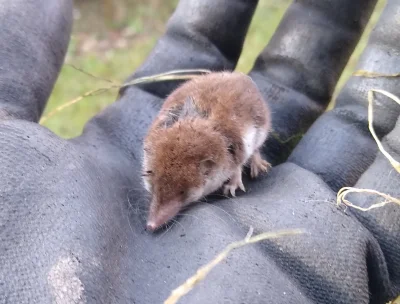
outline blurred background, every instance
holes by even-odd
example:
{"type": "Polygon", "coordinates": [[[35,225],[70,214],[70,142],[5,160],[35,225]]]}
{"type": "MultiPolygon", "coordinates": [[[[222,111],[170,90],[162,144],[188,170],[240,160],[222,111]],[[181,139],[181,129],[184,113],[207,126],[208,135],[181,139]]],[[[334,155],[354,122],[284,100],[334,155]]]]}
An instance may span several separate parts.
{"type": "MultiPolygon", "coordinates": [[[[158,38],[163,34],[167,20],[174,10],[179,0],[75,0],[74,19],[74,26],[68,53],[63,67],[45,111],[45,115],[61,105],[78,97],[88,91],[110,86],[109,80],[121,83],[143,62],[155,44],[158,38]]],[[[291,0],[260,0],[250,27],[241,58],[237,67],[238,71],[247,72],[251,69],[256,57],[269,41],[291,0]]],[[[62,110],[47,120],[43,124],[57,134],[65,138],[75,137],[81,133],[84,125],[90,118],[116,99],[118,89],[113,89],[103,94],[88,97],[62,110]]],[[[387,0],[380,0],[364,34],[337,86],[336,93],[352,72],[359,56],[366,44],[370,31],[377,20],[387,0]]]]}

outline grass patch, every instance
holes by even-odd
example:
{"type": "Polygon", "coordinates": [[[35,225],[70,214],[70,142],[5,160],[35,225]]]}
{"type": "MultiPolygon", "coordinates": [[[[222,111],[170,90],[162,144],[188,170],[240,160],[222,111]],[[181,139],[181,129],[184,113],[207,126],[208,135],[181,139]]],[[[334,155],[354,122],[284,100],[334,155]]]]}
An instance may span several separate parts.
{"type": "MultiPolygon", "coordinates": [[[[89,0],[76,1],[76,18],[70,45],[68,51],[66,62],[101,78],[109,79],[117,83],[121,83],[140,66],[154,46],[157,40],[163,33],[165,24],[179,0],[103,0],[104,4],[99,6],[99,1],[89,0]]],[[[236,70],[244,72],[248,72],[252,67],[255,59],[271,38],[291,0],[274,1],[268,0],[260,0],[255,14],[251,23],[242,54],[236,70]]],[[[85,124],[90,118],[115,100],[117,95],[117,89],[102,94],[86,98],[65,109],[45,121],[44,125],[60,136],[66,138],[78,136],[82,131],[85,124]]],[[[45,116],[63,104],[78,97],[89,91],[108,86],[106,82],[81,73],[67,64],[62,69],[46,108],[45,116]]],[[[366,44],[369,33],[378,18],[386,0],[379,0],[377,7],[363,36],[340,79],[334,98],[354,69],[359,56],[366,44]]]]}

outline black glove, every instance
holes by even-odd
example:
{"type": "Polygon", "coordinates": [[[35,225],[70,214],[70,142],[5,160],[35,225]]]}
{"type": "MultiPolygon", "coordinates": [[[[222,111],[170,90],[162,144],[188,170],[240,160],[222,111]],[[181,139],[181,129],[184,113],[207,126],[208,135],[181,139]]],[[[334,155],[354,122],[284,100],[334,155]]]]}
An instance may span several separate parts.
{"type": "MultiPolygon", "coordinates": [[[[274,135],[265,145],[265,155],[275,166],[267,176],[245,182],[247,192],[236,198],[197,204],[185,212],[169,230],[155,234],[145,231],[146,210],[149,204],[140,176],[143,137],[163,100],[179,83],[173,82],[134,86],[122,91],[120,99],[88,122],[81,137],[64,141],[37,123],[62,63],[70,32],[72,6],[70,1],[16,0],[0,4],[0,97],[0,229],[0,300],[12,303],[162,303],[174,289],[231,242],[244,238],[251,225],[256,233],[284,228],[304,228],[308,234],[261,242],[241,249],[234,253],[183,299],[181,303],[384,303],[400,292],[400,228],[398,207],[390,205],[367,213],[344,212],[335,205],[336,191],[343,186],[369,187],[395,196],[400,195],[400,178],[380,153],[367,128],[366,90],[379,87],[400,96],[398,79],[379,78],[373,79],[352,77],[339,97],[337,107],[314,122],[327,106],[336,83],[368,20],[376,2],[371,0],[298,0],[291,5],[270,43],[259,57],[250,73],[272,108],[274,135]],[[292,152],[298,139],[312,124],[311,128],[292,152]]],[[[133,76],[142,76],[182,68],[234,69],[257,1],[207,0],[181,0],[167,27],[167,31],[144,64],[133,76]]],[[[396,19],[400,12],[400,3],[390,1],[363,55],[359,68],[394,74],[399,69],[400,33],[396,19]]],[[[378,96],[375,108],[375,129],[384,142],[386,148],[395,158],[400,156],[400,123],[395,127],[400,108],[389,99],[378,96]]],[[[362,197],[348,196],[355,204],[367,206],[372,202],[362,197]]]]}

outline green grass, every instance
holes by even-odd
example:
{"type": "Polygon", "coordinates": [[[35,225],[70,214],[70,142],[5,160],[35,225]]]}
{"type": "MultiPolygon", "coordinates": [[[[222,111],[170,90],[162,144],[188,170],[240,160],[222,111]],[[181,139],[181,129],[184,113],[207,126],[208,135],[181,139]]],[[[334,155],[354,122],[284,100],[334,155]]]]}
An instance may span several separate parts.
{"type": "MultiPolygon", "coordinates": [[[[125,6],[121,11],[125,16],[116,20],[109,20],[105,22],[97,1],[86,1],[77,4],[81,11],[81,18],[75,23],[67,58],[67,62],[96,76],[118,82],[122,82],[144,61],[156,42],[158,37],[163,33],[165,23],[177,4],[178,0],[118,0],[122,3],[125,1],[125,6]],[[123,27],[129,27],[134,34],[129,47],[118,49],[110,47],[105,52],[89,53],[80,54],[80,44],[82,33],[98,39],[104,38],[110,30],[117,30],[123,27]]],[[[255,59],[268,42],[279,23],[287,7],[291,1],[287,0],[274,1],[268,0],[260,0],[246,39],[242,55],[237,66],[237,70],[247,72],[251,69],[255,59]]],[[[75,137],[81,133],[84,125],[90,118],[115,100],[118,91],[114,90],[103,94],[86,98],[75,104],[61,111],[43,124],[57,134],[65,138],[75,137]]],[[[47,106],[45,114],[59,106],[91,90],[109,86],[107,82],[91,77],[74,69],[68,64],[63,67],[47,106]]],[[[353,70],[359,56],[367,41],[368,35],[386,0],[380,0],[371,22],[368,27],[340,80],[337,88],[340,89],[353,70]]]]}

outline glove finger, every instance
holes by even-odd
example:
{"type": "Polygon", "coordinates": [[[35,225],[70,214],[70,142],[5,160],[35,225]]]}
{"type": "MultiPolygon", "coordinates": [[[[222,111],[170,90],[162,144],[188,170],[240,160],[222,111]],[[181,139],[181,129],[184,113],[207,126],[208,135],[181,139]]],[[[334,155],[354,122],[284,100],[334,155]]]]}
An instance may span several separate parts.
{"type": "MultiPolygon", "coordinates": [[[[326,107],[338,78],[361,34],[375,4],[376,0],[362,1],[342,1],[326,0],[322,1],[296,1],[289,9],[271,42],[260,56],[250,74],[270,104],[273,112],[273,127],[278,138],[272,136],[264,147],[270,162],[275,164],[285,160],[296,143],[296,135],[305,131],[326,107]],[[336,52],[338,56],[327,56],[336,52]],[[317,23],[321,29],[314,29],[317,23]]],[[[240,52],[245,34],[255,6],[254,2],[244,2],[236,1],[228,6],[222,1],[206,1],[182,0],[168,24],[166,34],[162,37],[145,63],[132,77],[147,75],[179,68],[208,68],[213,70],[232,69],[235,65],[240,52]],[[229,20],[223,24],[220,20],[229,20]]],[[[117,128],[116,133],[121,134],[133,129],[138,133],[134,140],[126,141],[132,151],[137,150],[144,132],[161,102],[139,90],[136,86],[120,92],[122,96],[118,104],[114,104],[98,117],[107,129],[117,128]],[[135,103],[130,102],[135,99],[135,103]]],[[[139,86],[145,91],[163,97],[176,87],[177,83],[165,82],[139,86]]]]}
{"type": "Polygon", "coordinates": [[[358,0],[354,1],[342,0],[301,0],[293,2],[283,18],[277,30],[268,45],[259,56],[250,74],[259,86],[272,109],[274,134],[267,143],[265,147],[265,153],[269,156],[272,163],[278,163],[286,160],[299,138],[325,109],[330,101],[337,82],[363,31],[377,0],[358,0]]]}
{"type": "MultiPolygon", "coordinates": [[[[362,224],[369,229],[378,241],[385,256],[386,262],[393,285],[392,287],[395,294],[400,294],[400,245],[399,241],[400,237],[400,205],[391,204],[380,208],[373,209],[367,212],[351,209],[355,213],[362,224]]],[[[375,160],[356,183],[355,187],[363,189],[372,189],[396,198],[400,198],[400,176],[385,156],[379,152],[375,160]]],[[[400,160],[400,120],[399,118],[394,129],[383,139],[382,143],[388,153],[396,160],[400,160]]],[[[383,197],[366,194],[350,194],[345,198],[355,205],[365,208],[381,202],[385,200],[383,197]]]]}
{"type": "MultiPolygon", "coordinates": [[[[377,150],[377,146],[368,129],[367,98],[367,91],[371,89],[383,89],[400,96],[399,78],[369,78],[352,76],[338,97],[337,105],[334,110],[326,113],[319,119],[314,124],[295,149],[289,160],[319,175],[336,191],[344,186],[353,186],[361,175],[374,160],[377,150]]],[[[400,4],[396,1],[388,2],[378,23],[371,34],[368,44],[360,59],[357,69],[389,74],[398,73],[400,65],[400,57],[396,55],[400,50],[400,30],[397,24],[397,17],[400,12],[400,4]]],[[[374,104],[374,128],[380,138],[392,130],[400,112],[399,108],[394,101],[380,94],[376,94],[376,100],[374,104]]]]}
{"type": "Polygon", "coordinates": [[[0,119],[22,119],[37,122],[40,118],[61,68],[68,46],[72,25],[72,1],[68,0],[56,1],[18,0],[14,1],[1,1],[0,6],[0,39],[2,43],[0,47],[0,119]]]}
{"type": "MultiPolygon", "coordinates": [[[[177,69],[205,68],[212,70],[233,70],[239,57],[247,30],[258,1],[222,0],[208,0],[204,1],[188,0],[181,0],[167,25],[166,34],[162,36],[145,62],[127,81],[137,77],[145,76],[177,69]]],[[[142,155],[142,140],[149,125],[162,104],[162,98],[171,92],[181,82],[173,81],[131,86],[121,90],[119,100],[107,108],[87,123],[82,137],[76,140],[88,142],[93,133],[101,134],[118,146],[139,160],[142,155]]],[[[134,163],[139,166],[138,162],[134,163]]]]}
{"type": "MultiPolygon", "coordinates": [[[[236,66],[249,25],[258,1],[224,0],[180,0],[176,10],[168,21],[165,34],[159,39],[156,45],[144,63],[127,81],[137,77],[145,76],[177,69],[188,69],[233,70],[236,66]]],[[[159,83],[139,85],[145,90],[163,98],[177,86],[178,82],[159,83]]],[[[124,94],[124,88],[119,94],[124,94]]]]}

